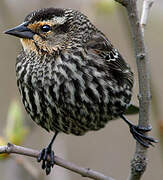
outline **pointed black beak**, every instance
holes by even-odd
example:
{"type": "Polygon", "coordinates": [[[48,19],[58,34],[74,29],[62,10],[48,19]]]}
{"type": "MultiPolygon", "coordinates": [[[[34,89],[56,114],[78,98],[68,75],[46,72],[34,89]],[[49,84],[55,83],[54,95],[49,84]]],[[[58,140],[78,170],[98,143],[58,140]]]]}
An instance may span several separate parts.
{"type": "Polygon", "coordinates": [[[27,23],[25,23],[27,22],[23,23],[15,27],[4,32],[6,34],[12,35],[17,37],[22,38],[32,39],[34,34],[34,32],[28,28],[27,27],[27,23]]]}

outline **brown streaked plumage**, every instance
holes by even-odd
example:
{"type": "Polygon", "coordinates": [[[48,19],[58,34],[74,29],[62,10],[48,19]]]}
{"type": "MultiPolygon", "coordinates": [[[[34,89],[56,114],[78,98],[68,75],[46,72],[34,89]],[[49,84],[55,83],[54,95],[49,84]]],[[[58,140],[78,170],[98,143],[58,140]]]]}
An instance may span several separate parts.
{"type": "Polygon", "coordinates": [[[133,82],[133,74],[129,66],[120,54],[102,32],[101,32],[89,21],[87,17],[78,11],[70,9],[61,9],[49,8],[35,11],[29,14],[21,25],[6,32],[7,33],[21,38],[21,42],[23,47],[17,59],[16,66],[16,70],[17,84],[26,110],[34,121],[39,125],[48,131],[54,131],[55,135],[47,148],[43,149],[38,158],[38,161],[44,160],[42,166],[48,175],[54,164],[54,153],[52,150],[52,144],[58,132],[63,132],[67,134],[82,135],[89,131],[95,131],[105,127],[108,121],[121,117],[128,123],[131,132],[135,139],[143,145],[147,147],[156,140],[143,135],[143,132],[151,130],[148,128],[142,128],[132,125],[123,115],[129,106],[132,94],[133,82]],[[48,157],[50,155],[50,161],[48,157]]]}

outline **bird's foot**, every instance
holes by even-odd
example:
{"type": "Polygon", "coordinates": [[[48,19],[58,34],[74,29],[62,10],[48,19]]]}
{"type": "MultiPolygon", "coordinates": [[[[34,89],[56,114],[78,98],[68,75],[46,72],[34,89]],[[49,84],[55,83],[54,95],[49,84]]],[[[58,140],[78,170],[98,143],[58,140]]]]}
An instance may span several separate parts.
{"type": "Polygon", "coordinates": [[[156,143],[159,142],[152,137],[148,136],[143,133],[150,131],[151,131],[152,127],[152,126],[147,127],[143,127],[132,125],[134,124],[129,124],[130,131],[134,138],[142,145],[148,148],[150,145],[153,146],[155,146],[151,143],[156,143]]]}
{"type": "Polygon", "coordinates": [[[52,146],[48,146],[48,147],[43,149],[39,155],[37,159],[38,162],[41,162],[42,160],[42,169],[45,169],[46,173],[46,175],[50,174],[51,170],[51,167],[52,169],[55,163],[54,158],[54,152],[51,147],[52,146]]]}
{"type": "Polygon", "coordinates": [[[124,115],[121,115],[121,118],[129,125],[130,131],[134,138],[142,145],[148,148],[150,145],[153,146],[155,146],[151,143],[156,143],[159,142],[152,137],[145,135],[144,133],[151,131],[152,127],[151,125],[147,127],[136,126],[134,125],[129,121],[128,120],[124,115]]]}

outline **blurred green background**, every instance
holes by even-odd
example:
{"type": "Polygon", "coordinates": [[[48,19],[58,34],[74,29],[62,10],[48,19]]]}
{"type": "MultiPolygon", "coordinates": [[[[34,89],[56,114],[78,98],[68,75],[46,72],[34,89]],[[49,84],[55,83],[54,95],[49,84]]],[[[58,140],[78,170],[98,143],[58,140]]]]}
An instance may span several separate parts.
{"type": "MultiPolygon", "coordinates": [[[[10,36],[4,35],[2,32],[7,29],[15,26],[22,22],[27,14],[33,10],[45,7],[60,7],[78,9],[88,16],[91,21],[108,37],[126,59],[133,69],[135,76],[135,82],[134,95],[132,101],[134,104],[138,104],[137,96],[138,90],[137,72],[132,42],[126,14],[123,8],[113,1],[109,0],[21,0],[0,0],[0,77],[0,137],[7,135],[5,130],[7,122],[13,121],[8,114],[9,107],[13,99],[17,99],[23,112],[25,121],[25,126],[22,132],[19,132],[23,138],[26,133],[26,138],[19,139],[19,144],[36,149],[41,149],[47,145],[54,133],[49,133],[34,124],[26,113],[20,99],[16,85],[15,70],[15,59],[20,50],[20,43],[18,39],[10,36]]],[[[130,161],[135,150],[135,141],[132,137],[126,124],[121,120],[111,121],[104,129],[97,132],[91,132],[82,137],[78,137],[62,134],[58,136],[54,144],[54,148],[56,155],[66,159],[84,167],[88,167],[120,180],[125,180],[129,172],[130,161]]],[[[153,148],[149,148],[148,159],[148,166],[142,180],[161,180],[163,177],[163,150],[161,150],[163,131],[163,95],[162,91],[163,83],[162,77],[163,69],[163,7],[163,1],[157,0],[152,7],[148,21],[147,29],[145,31],[145,39],[148,49],[148,55],[150,59],[150,64],[152,91],[152,101],[151,122],[153,129],[150,135],[155,137],[161,141],[153,148]]],[[[77,180],[87,179],[62,168],[55,166],[50,176],[46,177],[42,172],[39,164],[37,164],[35,159],[19,156],[11,156],[11,158],[0,160],[0,180],[20,180],[45,179],[50,180],[54,179],[59,180],[77,180]]],[[[137,123],[138,115],[127,117],[135,123],[137,123]]],[[[10,140],[14,137],[8,139],[10,140]]]]}

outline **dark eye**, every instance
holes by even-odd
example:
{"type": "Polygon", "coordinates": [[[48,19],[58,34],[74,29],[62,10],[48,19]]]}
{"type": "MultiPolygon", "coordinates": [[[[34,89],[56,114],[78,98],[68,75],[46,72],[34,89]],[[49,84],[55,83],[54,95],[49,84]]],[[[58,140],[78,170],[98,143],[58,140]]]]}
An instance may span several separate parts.
{"type": "Polygon", "coordinates": [[[47,32],[51,30],[51,27],[50,26],[45,24],[45,25],[42,26],[41,29],[43,32],[47,32]]]}

